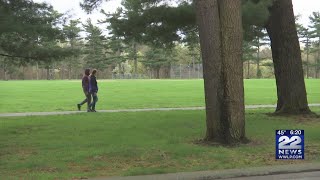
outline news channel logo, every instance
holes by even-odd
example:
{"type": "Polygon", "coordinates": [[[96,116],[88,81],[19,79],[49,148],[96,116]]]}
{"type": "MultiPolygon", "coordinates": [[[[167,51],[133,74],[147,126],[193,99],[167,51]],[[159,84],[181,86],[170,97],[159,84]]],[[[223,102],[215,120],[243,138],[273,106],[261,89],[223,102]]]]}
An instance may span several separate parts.
{"type": "Polygon", "coordinates": [[[286,160],[292,159],[296,159],[294,160],[300,159],[304,159],[304,130],[277,130],[275,131],[276,135],[276,159],[288,159],[286,160]]]}

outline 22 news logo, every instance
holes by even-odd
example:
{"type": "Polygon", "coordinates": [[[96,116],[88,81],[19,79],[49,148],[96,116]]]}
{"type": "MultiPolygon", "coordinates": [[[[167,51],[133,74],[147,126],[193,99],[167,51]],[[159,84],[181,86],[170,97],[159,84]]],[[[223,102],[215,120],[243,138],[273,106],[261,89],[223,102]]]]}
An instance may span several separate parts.
{"type": "Polygon", "coordinates": [[[276,130],[276,159],[304,159],[304,130],[276,130]]]}

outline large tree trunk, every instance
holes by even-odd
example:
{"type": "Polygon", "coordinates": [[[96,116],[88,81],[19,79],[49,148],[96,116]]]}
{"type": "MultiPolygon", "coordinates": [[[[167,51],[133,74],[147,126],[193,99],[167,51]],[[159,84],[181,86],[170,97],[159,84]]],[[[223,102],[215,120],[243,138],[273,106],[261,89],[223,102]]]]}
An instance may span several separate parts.
{"type": "Polygon", "coordinates": [[[220,21],[219,17],[218,4],[218,0],[195,0],[196,13],[197,17],[197,21],[199,28],[199,34],[203,65],[204,86],[205,92],[206,114],[206,127],[207,127],[205,140],[222,142],[224,138],[223,136],[225,130],[221,123],[221,116],[223,101],[223,94],[222,71],[221,45],[220,28],[220,21]]]}
{"type": "Polygon", "coordinates": [[[222,113],[223,117],[222,121],[228,121],[225,125],[227,129],[226,137],[228,142],[237,142],[245,139],[245,132],[244,95],[243,72],[242,51],[242,45],[243,37],[241,5],[241,0],[219,0],[220,19],[222,36],[222,65],[224,88],[224,107],[222,113]]]}
{"type": "Polygon", "coordinates": [[[195,0],[197,19],[199,28],[200,42],[203,62],[204,76],[205,99],[206,105],[206,126],[207,128],[205,140],[231,144],[241,142],[245,137],[243,89],[243,73],[241,57],[242,41],[241,3],[241,0],[195,0]]]}
{"type": "Polygon", "coordinates": [[[275,75],[276,79],[278,100],[277,104],[276,113],[285,114],[292,114],[309,113],[310,111],[308,105],[305,85],[303,71],[302,61],[297,33],[295,25],[295,21],[292,4],[292,0],[276,0],[270,10],[270,17],[267,25],[267,29],[271,42],[272,53],[275,71],[275,75]]]}

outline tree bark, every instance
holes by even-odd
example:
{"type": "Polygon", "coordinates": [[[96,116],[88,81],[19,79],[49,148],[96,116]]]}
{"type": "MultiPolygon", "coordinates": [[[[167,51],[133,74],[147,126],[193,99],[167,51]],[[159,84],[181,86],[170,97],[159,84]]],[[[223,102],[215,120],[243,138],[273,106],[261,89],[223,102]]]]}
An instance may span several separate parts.
{"type": "Polygon", "coordinates": [[[241,0],[196,0],[195,3],[197,19],[199,30],[201,50],[203,63],[205,96],[206,108],[206,127],[207,127],[205,141],[212,141],[222,143],[231,144],[240,142],[245,139],[244,118],[243,83],[243,67],[241,58],[242,42],[241,0]]]}
{"type": "Polygon", "coordinates": [[[222,142],[224,137],[223,136],[225,129],[223,129],[221,122],[221,116],[223,101],[223,85],[221,75],[222,77],[222,67],[221,48],[220,25],[219,13],[218,8],[218,0],[195,0],[196,13],[199,30],[200,43],[202,56],[203,66],[204,86],[205,92],[206,114],[206,135],[205,140],[222,142]]]}
{"type": "Polygon", "coordinates": [[[311,113],[308,105],[303,70],[302,61],[296,27],[295,26],[295,21],[292,4],[292,0],[276,0],[270,8],[270,17],[266,27],[270,38],[276,79],[278,100],[277,104],[276,113],[283,114],[290,114],[311,113]]]}
{"type": "Polygon", "coordinates": [[[219,0],[219,8],[221,28],[222,36],[221,40],[222,44],[222,67],[224,87],[224,101],[223,105],[222,118],[222,122],[225,123],[225,127],[227,131],[225,135],[227,142],[231,143],[235,143],[244,140],[245,136],[244,92],[243,75],[242,48],[243,37],[241,4],[241,0],[219,0]]]}

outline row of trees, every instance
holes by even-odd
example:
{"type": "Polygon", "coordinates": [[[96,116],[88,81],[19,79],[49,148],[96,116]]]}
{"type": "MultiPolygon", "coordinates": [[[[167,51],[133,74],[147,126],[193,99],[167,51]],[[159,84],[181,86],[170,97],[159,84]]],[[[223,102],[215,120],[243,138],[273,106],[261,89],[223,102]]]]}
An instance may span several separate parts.
{"type": "MultiPolygon", "coordinates": [[[[242,57],[243,47],[243,40],[254,43],[260,48],[260,31],[265,28],[271,42],[271,47],[277,87],[278,100],[276,114],[291,114],[310,113],[307,100],[299,42],[291,0],[208,0],[180,1],[173,6],[170,5],[171,1],[151,0],[141,0],[137,1],[125,0],[123,5],[128,5],[123,17],[115,17],[117,22],[115,30],[122,36],[137,37],[152,40],[157,45],[168,49],[174,42],[194,39],[199,34],[204,71],[204,77],[207,131],[205,140],[232,144],[245,141],[245,133],[244,103],[243,80],[243,61],[242,57]]],[[[89,11],[97,7],[101,0],[85,0],[82,5],[85,10],[89,11]]],[[[188,45],[195,41],[185,41],[188,45]]]]}
{"type": "Polygon", "coordinates": [[[297,24],[298,36],[299,34],[300,41],[303,45],[304,47],[302,53],[303,51],[304,56],[306,69],[305,68],[306,78],[310,77],[310,70],[311,72],[313,68],[314,70],[314,77],[319,79],[320,75],[320,12],[313,12],[311,16],[309,18],[310,22],[311,26],[310,24],[307,28],[301,24],[297,24]]]}
{"type": "MultiPolygon", "coordinates": [[[[250,41],[245,40],[243,44],[243,60],[248,67],[246,69],[248,74],[244,77],[251,78],[259,78],[263,77],[261,66],[268,67],[273,67],[270,45],[270,40],[265,28],[256,26],[252,26],[253,39],[248,40],[250,41]],[[255,65],[255,75],[250,74],[250,64],[255,65]]],[[[296,23],[300,44],[303,46],[301,50],[304,70],[304,76],[307,78],[319,78],[319,67],[320,69],[319,60],[319,52],[320,48],[319,43],[319,32],[320,12],[313,12],[309,17],[310,25],[306,27],[302,24],[296,23]]],[[[300,17],[299,15],[295,17],[297,22],[300,17]]]]}
{"type": "Polygon", "coordinates": [[[241,61],[240,57],[243,38],[242,31],[241,6],[243,2],[249,2],[249,6],[262,4],[262,10],[266,11],[270,14],[261,22],[251,22],[251,33],[255,34],[257,27],[266,28],[271,44],[272,54],[275,72],[278,99],[276,113],[281,114],[293,114],[310,113],[307,100],[300,49],[294,15],[291,0],[261,1],[238,1],[228,0],[220,1],[201,0],[195,1],[200,33],[200,37],[204,64],[206,62],[206,69],[204,74],[205,84],[207,116],[207,132],[206,139],[212,141],[232,143],[245,141],[245,128],[243,88],[241,61]]]}
{"type": "MultiPolygon", "coordinates": [[[[13,42],[9,34],[13,35],[12,31],[7,31],[7,35],[2,35],[3,41],[2,52],[8,52],[1,55],[13,55],[0,57],[3,79],[8,79],[7,75],[11,74],[11,78],[20,79],[37,79],[41,78],[41,69],[46,69],[46,79],[54,78],[65,79],[79,78],[81,72],[84,67],[98,68],[103,74],[102,78],[111,78],[112,74],[124,75],[129,74],[140,74],[148,75],[154,78],[170,78],[170,67],[174,64],[186,64],[194,68],[201,61],[200,53],[198,31],[195,20],[191,2],[184,1],[176,8],[164,5],[156,8],[148,5],[149,1],[123,1],[122,6],[116,13],[109,14],[102,11],[106,18],[99,23],[108,23],[108,29],[100,29],[89,20],[84,24],[78,19],[69,21],[66,16],[55,11],[48,5],[42,4],[43,8],[51,9],[48,14],[53,22],[50,28],[55,30],[56,35],[51,37],[50,30],[43,28],[37,29],[51,38],[43,39],[40,34],[33,36],[47,42],[40,46],[48,48],[43,53],[42,57],[31,57],[32,51],[36,52],[36,48],[26,49],[16,57],[14,52],[20,52],[19,48],[12,49],[7,42],[13,42]],[[103,35],[105,30],[109,32],[108,36],[103,35]],[[54,49],[46,44],[56,45],[54,49]],[[159,13],[166,12],[165,18],[159,13]],[[29,52],[29,54],[22,56],[25,52],[29,52]],[[162,18],[167,21],[160,22],[162,18]],[[27,78],[25,74],[31,74],[27,78]]],[[[258,3],[251,1],[242,2],[243,16],[243,28],[245,28],[242,59],[245,63],[246,78],[253,78],[272,77],[273,65],[271,51],[268,47],[270,43],[265,27],[261,25],[268,13],[263,8],[271,3],[267,1],[262,1],[258,3]]],[[[305,44],[303,53],[305,77],[317,78],[319,73],[319,46],[318,29],[319,13],[314,12],[310,18],[311,26],[306,28],[297,23],[300,40],[305,44]]],[[[28,2],[30,7],[39,8],[39,4],[23,0],[16,0],[15,3],[7,3],[14,9],[24,8],[28,2]]],[[[42,26],[50,27],[34,20],[25,31],[29,33],[32,29],[42,26]]],[[[38,17],[15,14],[3,14],[8,17],[17,16],[41,19],[44,14],[36,14],[38,17]]],[[[16,22],[10,25],[19,33],[22,22],[16,22]]],[[[84,9],[90,9],[90,4],[83,4],[84,9]]]]}
{"type": "Polygon", "coordinates": [[[144,42],[139,37],[123,36],[116,32],[116,24],[118,23],[117,16],[122,16],[120,10],[115,14],[110,15],[104,12],[107,18],[100,23],[108,22],[112,22],[109,27],[110,35],[105,37],[103,30],[93,24],[90,19],[83,24],[79,19],[70,20],[67,14],[62,14],[54,10],[52,6],[44,3],[35,3],[30,0],[2,0],[0,6],[1,10],[0,12],[2,25],[0,29],[0,50],[1,76],[5,79],[9,79],[8,74],[15,78],[24,79],[31,66],[35,68],[36,79],[40,79],[43,74],[42,69],[46,69],[46,75],[47,79],[53,78],[54,74],[59,74],[59,78],[79,78],[82,69],[86,67],[95,68],[105,72],[106,68],[110,78],[111,73],[124,74],[130,71],[134,74],[150,72],[153,73],[155,78],[169,78],[168,70],[173,62],[185,63],[189,63],[194,56],[198,54],[197,61],[199,61],[199,51],[194,53],[194,55],[188,54],[188,48],[182,45],[177,45],[173,48],[164,49],[144,42]],[[22,72],[18,73],[20,69],[22,72]]]}
{"type": "Polygon", "coordinates": [[[76,50],[66,46],[65,48],[63,45],[66,41],[66,37],[61,28],[60,25],[65,23],[66,19],[66,16],[54,10],[53,7],[45,3],[35,3],[29,0],[0,0],[0,15],[1,19],[0,38],[0,59],[4,77],[6,80],[8,72],[12,71],[17,67],[25,67],[28,65],[36,65],[47,69],[47,74],[49,74],[50,67],[53,62],[78,53],[76,50]]]}
{"type": "MultiPolygon", "coordinates": [[[[109,36],[105,37],[101,30],[89,21],[82,26],[87,34],[85,40],[80,40],[80,32],[79,21],[75,20],[66,25],[66,18],[45,4],[36,4],[31,1],[23,0],[5,0],[1,1],[9,10],[5,12],[9,22],[15,22],[13,28],[1,29],[1,42],[7,42],[1,44],[2,56],[14,59],[19,59],[19,63],[44,63],[48,66],[56,60],[68,58],[66,62],[70,73],[80,58],[85,66],[104,69],[108,67],[122,73],[124,69],[123,63],[128,60],[132,61],[133,71],[135,75],[139,68],[139,62],[153,71],[158,79],[162,68],[165,74],[177,55],[175,49],[180,47],[187,48],[192,58],[200,57],[198,48],[200,44],[204,75],[207,131],[205,140],[231,144],[245,141],[244,97],[243,84],[243,60],[251,58],[245,52],[257,53],[257,77],[261,76],[259,71],[260,61],[260,49],[266,41],[264,37],[267,33],[271,43],[272,60],[277,87],[278,100],[276,114],[291,114],[310,113],[307,100],[300,47],[291,0],[184,0],[176,2],[164,0],[122,0],[122,6],[115,13],[109,14],[102,11],[107,17],[99,23],[108,23],[109,36]],[[28,16],[29,12],[23,13],[26,8],[33,16],[28,16]]],[[[101,5],[102,0],[84,0],[81,5],[83,9],[89,12],[101,5]]],[[[313,32],[319,27],[315,25],[309,30],[313,32]]],[[[314,42],[311,36],[307,36],[307,41],[314,42]]],[[[310,52],[311,46],[306,46],[310,52]]]]}

